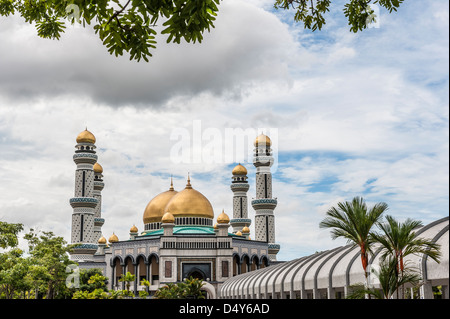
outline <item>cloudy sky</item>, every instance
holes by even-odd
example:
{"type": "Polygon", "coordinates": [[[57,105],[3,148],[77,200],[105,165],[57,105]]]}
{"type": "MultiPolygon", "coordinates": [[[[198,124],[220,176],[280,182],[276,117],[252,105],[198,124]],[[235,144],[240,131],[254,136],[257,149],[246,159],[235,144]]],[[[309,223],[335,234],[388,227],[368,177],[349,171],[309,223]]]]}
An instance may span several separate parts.
{"type": "MultiPolygon", "coordinates": [[[[177,190],[183,189],[189,171],[193,187],[202,192],[212,203],[216,216],[223,210],[232,215],[231,169],[239,161],[249,170],[250,198],[255,196],[254,168],[251,164],[252,138],[262,130],[273,138],[275,155],[273,195],[279,199],[276,214],[276,242],[281,245],[279,260],[288,260],[344,244],[330,239],[329,232],[318,227],[330,206],[362,195],[369,205],[382,201],[389,204],[389,213],[401,220],[411,217],[427,223],[448,215],[449,197],[449,80],[449,4],[446,0],[406,1],[397,13],[389,14],[382,8],[377,25],[358,34],[351,33],[342,13],[344,1],[334,1],[323,31],[310,32],[292,21],[292,13],[273,10],[273,0],[222,0],[216,25],[201,44],[167,44],[162,36],[149,63],[130,62],[127,56],[117,58],[110,55],[90,28],[69,26],[59,41],[38,39],[34,26],[27,24],[19,17],[0,17],[0,220],[56,233],[70,241],[71,208],[68,202],[74,192],[75,165],[72,159],[76,136],[87,127],[96,137],[99,162],[104,168],[103,215],[106,219],[102,232],[107,239],[113,232],[125,240],[133,223],[143,231],[142,215],[146,205],[157,194],[168,189],[171,173],[177,190]]],[[[250,206],[250,218],[255,216],[250,206]]]]}

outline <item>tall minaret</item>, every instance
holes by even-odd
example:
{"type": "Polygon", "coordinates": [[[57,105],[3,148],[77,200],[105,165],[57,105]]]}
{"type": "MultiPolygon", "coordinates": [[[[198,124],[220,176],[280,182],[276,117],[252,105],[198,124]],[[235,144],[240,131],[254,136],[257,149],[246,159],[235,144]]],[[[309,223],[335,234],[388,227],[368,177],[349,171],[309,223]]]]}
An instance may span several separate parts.
{"type": "Polygon", "coordinates": [[[271,260],[276,261],[276,255],[281,247],[277,244],[275,244],[275,221],[274,210],[277,205],[277,199],[272,197],[272,177],[270,169],[273,164],[271,141],[269,137],[261,133],[255,140],[254,145],[255,146],[253,163],[256,168],[256,198],[252,200],[252,205],[255,211],[255,240],[269,243],[268,251],[270,261],[271,260]]]}
{"type": "Polygon", "coordinates": [[[233,228],[233,233],[240,231],[246,226],[248,227],[251,223],[251,219],[248,218],[248,213],[247,192],[249,189],[249,185],[247,179],[247,169],[239,163],[232,171],[232,182],[230,187],[233,192],[233,219],[231,219],[230,223],[233,228]]]}
{"type": "Polygon", "coordinates": [[[102,200],[101,192],[104,188],[103,175],[103,168],[98,162],[93,165],[94,175],[94,189],[93,193],[98,202],[94,210],[94,236],[96,243],[102,236],[102,231],[101,229],[103,225],[105,220],[101,215],[101,208],[102,200]]]}
{"type": "Polygon", "coordinates": [[[70,199],[70,204],[73,208],[72,219],[71,244],[80,244],[71,254],[71,259],[79,262],[92,260],[93,256],[97,249],[97,239],[94,229],[94,214],[98,203],[98,199],[94,197],[94,171],[93,167],[97,160],[97,156],[95,150],[95,136],[87,130],[80,133],[76,139],[77,145],[75,146],[76,150],[73,159],[77,166],[75,174],[75,192],[74,197],[70,199]]]}

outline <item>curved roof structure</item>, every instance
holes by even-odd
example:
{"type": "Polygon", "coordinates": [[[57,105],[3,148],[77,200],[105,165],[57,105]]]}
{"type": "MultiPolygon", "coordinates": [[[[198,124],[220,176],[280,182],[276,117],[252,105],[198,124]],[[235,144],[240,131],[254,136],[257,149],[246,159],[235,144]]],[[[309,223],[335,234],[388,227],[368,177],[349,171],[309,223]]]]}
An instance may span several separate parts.
{"type": "MultiPolygon", "coordinates": [[[[303,257],[286,262],[274,264],[269,267],[238,275],[225,281],[221,288],[220,294],[221,298],[310,298],[318,299],[331,298],[343,298],[346,294],[349,286],[365,281],[363,269],[360,260],[359,248],[348,245],[324,251],[308,256],[303,257]]],[[[431,239],[441,245],[442,256],[439,264],[425,256],[409,256],[405,259],[420,269],[424,283],[429,286],[431,292],[431,286],[444,285],[448,288],[449,276],[449,217],[445,217],[427,225],[418,230],[419,237],[431,239]]],[[[368,262],[375,267],[379,263],[380,248],[375,246],[374,255],[368,262]]],[[[373,278],[372,284],[376,287],[379,283],[373,278]]]]}

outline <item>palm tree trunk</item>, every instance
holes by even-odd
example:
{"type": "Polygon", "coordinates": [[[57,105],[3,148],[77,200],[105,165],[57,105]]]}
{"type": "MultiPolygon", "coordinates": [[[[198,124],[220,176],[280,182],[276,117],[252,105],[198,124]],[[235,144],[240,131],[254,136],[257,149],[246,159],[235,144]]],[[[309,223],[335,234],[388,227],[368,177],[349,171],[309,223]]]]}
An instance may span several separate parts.
{"type": "MultiPolygon", "coordinates": [[[[403,256],[402,252],[400,252],[400,269],[401,277],[403,277],[404,273],[404,269],[403,256]]],[[[402,284],[402,299],[405,299],[404,292],[404,284],[402,284]]]]}
{"type": "MultiPolygon", "coordinates": [[[[368,258],[367,253],[364,246],[362,244],[361,247],[361,260],[364,272],[366,285],[366,288],[369,288],[368,281],[367,267],[368,265],[368,258]]],[[[371,295],[369,293],[368,295],[368,299],[371,299],[371,295]]]]}

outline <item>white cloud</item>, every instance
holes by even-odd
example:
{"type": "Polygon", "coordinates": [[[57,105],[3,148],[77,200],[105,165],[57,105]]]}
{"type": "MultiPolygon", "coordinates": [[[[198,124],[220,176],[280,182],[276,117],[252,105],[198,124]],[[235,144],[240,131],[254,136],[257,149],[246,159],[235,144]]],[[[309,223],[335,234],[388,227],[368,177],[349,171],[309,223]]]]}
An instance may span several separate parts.
{"type": "MultiPolygon", "coordinates": [[[[191,172],[192,184],[209,198],[217,215],[223,208],[231,215],[232,193],[229,188],[230,177],[229,162],[209,163],[174,163],[170,155],[175,141],[169,139],[174,130],[182,128],[192,135],[194,121],[200,121],[203,133],[208,128],[216,129],[224,137],[225,128],[277,128],[278,167],[274,174],[274,196],[278,197],[277,220],[277,241],[281,244],[280,259],[286,260],[344,243],[331,241],[327,231],[317,227],[328,208],[338,202],[363,194],[370,204],[380,201],[389,202],[391,214],[398,217],[413,216],[428,222],[448,214],[448,42],[444,28],[448,23],[448,3],[440,1],[406,3],[394,16],[383,14],[379,29],[370,29],[360,34],[352,34],[335,12],[323,33],[309,33],[300,25],[287,25],[278,18],[292,13],[270,12],[270,1],[223,1],[216,26],[200,45],[165,45],[162,40],[149,64],[129,62],[127,58],[112,58],[89,29],[69,29],[59,42],[38,39],[33,28],[11,17],[2,20],[0,30],[0,139],[0,219],[55,232],[70,240],[71,208],[68,201],[73,194],[75,165],[72,160],[76,135],[87,126],[97,137],[99,161],[104,168],[103,215],[106,220],[103,230],[106,238],[114,231],[122,239],[128,238],[128,229],[134,224],[142,229],[142,215],[146,205],[152,197],[168,188],[169,176],[173,173],[176,190],[184,188],[187,172],[191,172]]],[[[254,167],[246,162],[251,182],[249,197],[254,196],[254,167]]]]}
{"type": "Polygon", "coordinates": [[[261,82],[276,80],[287,81],[290,56],[295,54],[296,47],[287,27],[272,15],[261,9],[241,1],[225,1],[220,6],[221,12],[211,33],[206,33],[202,44],[165,44],[165,37],[158,36],[158,47],[149,63],[140,63],[130,62],[126,56],[117,58],[109,54],[91,29],[68,26],[60,41],[50,41],[37,38],[34,27],[21,22],[19,18],[8,18],[5,23],[8,32],[3,32],[0,67],[3,71],[0,75],[0,89],[3,95],[16,99],[20,97],[28,99],[41,96],[47,98],[57,95],[62,95],[90,97],[97,103],[104,103],[111,106],[119,106],[124,105],[161,107],[161,104],[179,95],[193,95],[205,92],[211,92],[218,95],[229,94],[240,97],[243,89],[256,86],[261,82]]]}

